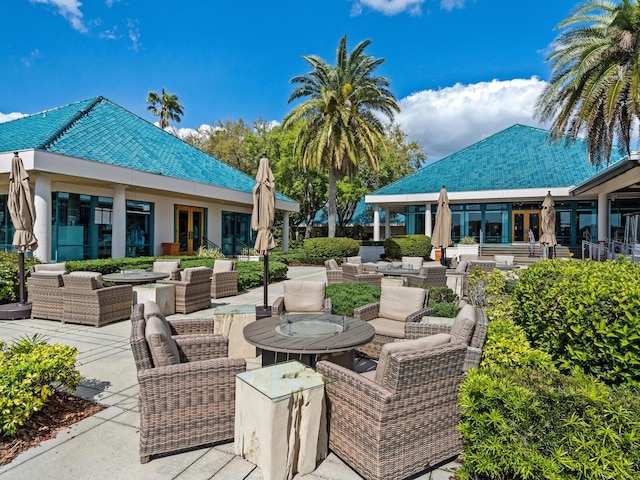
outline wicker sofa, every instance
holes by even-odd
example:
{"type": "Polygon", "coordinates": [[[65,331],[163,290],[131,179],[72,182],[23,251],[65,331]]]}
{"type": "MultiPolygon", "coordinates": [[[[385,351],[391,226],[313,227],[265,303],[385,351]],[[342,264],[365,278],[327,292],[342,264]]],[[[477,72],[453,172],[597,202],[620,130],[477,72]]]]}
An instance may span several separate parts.
{"type": "Polygon", "coordinates": [[[175,289],[175,298],[176,302],[175,309],[176,313],[180,313],[185,314],[211,307],[211,281],[212,269],[207,267],[206,266],[186,268],[180,272],[180,280],[161,280],[157,283],[165,283],[174,285],[175,289]]]}
{"type": "Polygon", "coordinates": [[[228,340],[220,335],[212,335],[213,319],[201,320],[182,319],[177,321],[167,322],[159,311],[137,303],[133,308],[131,316],[131,334],[130,341],[136,367],[139,386],[140,442],[139,452],[141,464],[149,462],[154,455],[166,454],[213,443],[232,440],[234,433],[235,403],[235,374],[244,371],[246,367],[244,359],[227,359],[228,340]]]}
{"type": "Polygon", "coordinates": [[[131,285],[118,285],[104,288],[101,273],[76,271],[62,277],[64,285],[62,289],[63,311],[62,323],[76,323],[100,327],[118,321],[129,319],[131,312],[133,294],[131,285]]]}
{"type": "Polygon", "coordinates": [[[237,295],[238,291],[238,272],[236,269],[236,261],[217,259],[214,264],[211,279],[211,290],[210,295],[212,298],[216,298],[237,295]]]}
{"type": "Polygon", "coordinates": [[[457,429],[459,423],[458,390],[464,375],[462,370],[466,349],[464,343],[449,343],[447,334],[442,334],[442,340],[437,342],[430,338],[398,342],[384,346],[376,371],[366,376],[326,361],[317,362],[317,371],[328,379],[325,386],[328,408],[329,448],[367,480],[403,479],[458,455],[462,450],[462,439],[457,429]]]}
{"type": "Polygon", "coordinates": [[[383,345],[405,337],[406,325],[412,322],[419,322],[423,316],[431,314],[433,310],[427,307],[429,292],[421,288],[414,288],[401,286],[383,285],[381,289],[381,301],[359,307],[354,310],[354,318],[369,322],[376,331],[374,340],[356,349],[362,353],[372,358],[378,358],[383,345]]]}

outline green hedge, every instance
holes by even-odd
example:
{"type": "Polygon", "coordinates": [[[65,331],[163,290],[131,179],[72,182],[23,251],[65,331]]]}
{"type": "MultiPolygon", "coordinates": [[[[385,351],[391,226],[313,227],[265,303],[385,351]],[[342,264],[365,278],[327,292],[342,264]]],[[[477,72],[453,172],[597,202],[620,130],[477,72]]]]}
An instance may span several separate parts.
{"type": "MultiPolygon", "coordinates": [[[[255,262],[251,261],[243,261],[237,263],[238,279],[238,286],[239,290],[242,290],[263,285],[264,271],[264,265],[262,261],[255,262]]],[[[288,270],[287,265],[281,262],[270,259],[269,262],[269,270],[270,282],[280,281],[286,279],[288,270]]]]}
{"type": "Polygon", "coordinates": [[[313,238],[305,240],[303,250],[307,256],[324,260],[331,258],[339,260],[346,256],[357,256],[359,252],[360,246],[359,242],[350,238],[339,237],[337,238],[313,238]]]}
{"type": "Polygon", "coordinates": [[[36,335],[30,338],[25,338],[16,342],[9,344],[0,341],[0,435],[13,436],[19,428],[35,412],[40,410],[53,393],[51,385],[54,382],[65,386],[67,390],[73,392],[79,384],[81,376],[75,366],[78,350],[74,347],[57,344],[49,345],[43,338],[36,335]]]}
{"type": "Polygon", "coordinates": [[[384,243],[385,254],[387,258],[399,259],[403,256],[410,256],[421,257],[428,259],[430,256],[432,248],[430,237],[423,235],[404,235],[402,236],[393,236],[386,239],[384,243]]]}
{"type": "MultiPolygon", "coordinates": [[[[18,276],[19,266],[19,255],[15,253],[0,252],[0,304],[4,304],[19,301],[20,297],[18,276]]],[[[25,257],[25,274],[35,262],[32,256],[28,254],[25,257]]]]}
{"type": "Polygon", "coordinates": [[[332,301],[333,312],[344,314],[348,316],[353,316],[354,309],[370,303],[375,303],[380,300],[381,290],[380,286],[362,283],[343,283],[330,285],[326,288],[326,294],[332,301]]]}
{"type": "Polygon", "coordinates": [[[488,306],[489,329],[480,369],[470,370],[461,387],[460,402],[462,409],[461,431],[464,440],[463,465],[456,473],[456,478],[469,480],[490,479],[500,480],[549,479],[557,480],[640,479],[640,392],[629,387],[612,388],[577,370],[571,375],[563,375],[555,368],[549,355],[530,346],[522,328],[513,323],[513,302],[507,301],[488,306]]]}
{"type": "Polygon", "coordinates": [[[618,384],[640,380],[640,265],[627,262],[579,262],[548,260],[537,262],[522,273],[513,293],[515,301],[514,317],[517,323],[523,326],[532,344],[550,353],[558,363],[562,370],[567,371],[576,366],[610,384],[618,384]]]}

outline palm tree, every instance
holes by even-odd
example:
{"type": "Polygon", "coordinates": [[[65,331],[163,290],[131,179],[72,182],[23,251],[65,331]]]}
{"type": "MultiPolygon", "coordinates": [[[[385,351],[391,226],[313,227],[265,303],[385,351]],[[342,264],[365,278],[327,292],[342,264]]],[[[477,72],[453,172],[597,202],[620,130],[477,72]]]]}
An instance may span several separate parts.
{"type": "Polygon", "coordinates": [[[177,95],[166,93],[163,87],[160,95],[155,91],[150,91],[145,102],[149,103],[146,110],[150,110],[154,115],[159,117],[159,125],[163,130],[169,126],[169,121],[172,120],[179,123],[183,114],[183,106],[179,103],[177,95]]]}
{"type": "Polygon", "coordinates": [[[638,1],[624,0],[620,3],[604,0],[589,0],[577,6],[557,28],[566,28],[552,43],[553,50],[547,60],[552,63],[552,77],[536,102],[536,116],[544,121],[552,120],[551,131],[556,138],[566,135],[569,142],[583,134],[587,144],[589,162],[597,166],[610,161],[611,152],[616,139],[619,147],[630,154],[631,131],[640,111],[640,5],[638,1]]]}
{"type": "Polygon", "coordinates": [[[294,146],[294,155],[298,157],[301,165],[306,168],[329,168],[328,237],[335,237],[336,213],[336,185],[339,178],[356,172],[361,162],[365,162],[377,169],[376,149],[383,143],[384,125],[376,113],[382,113],[392,120],[395,112],[400,110],[387,78],[373,75],[374,70],[383,63],[385,59],[375,59],[363,52],[372,41],[368,39],[359,43],[349,55],[347,52],[347,41],[346,34],[340,41],[334,67],[315,55],[302,57],[313,69],[306,74],[292,78],[290,82],[297,85],[290,97],[288,103],[300,98],[309,97],[288,113],[283,122],[284,128],[290,128],[299,120],[303,120],[303,124],[297,136],[294,146]]]}

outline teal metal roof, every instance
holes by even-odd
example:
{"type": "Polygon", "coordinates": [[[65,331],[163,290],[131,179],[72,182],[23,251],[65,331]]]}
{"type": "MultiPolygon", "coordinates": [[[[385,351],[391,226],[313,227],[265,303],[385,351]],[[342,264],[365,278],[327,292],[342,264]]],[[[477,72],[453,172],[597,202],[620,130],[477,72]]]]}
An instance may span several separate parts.
{"type": "MultiPolygon", "coordinates": [[[[580,139],[567,145],[564,140],[549,143],[549,132],[543,129],[516,124],[466,148],[446,157],[370,194],[383,195],[425,193],[437,193],[444,184],[449,192],[457,192],[567,187],[577,185],[598,173],[598,169],[588,164],[586,144],[580,139]]],[[[625,156],[615,148],[612,154],[611,164],[625,156]]]]}
{"type": "MultiPolygon", "coordinates": [[[[256,182],[254,178],[205,153],[101,96],[90,99],[0,124],[0,151],[13,151],[27,149],[37,149],[94,161],[231,189],[250,194],[256,182]]],[[[277,198],[289,201],[294,201],[277,192],[277,198]]]]}

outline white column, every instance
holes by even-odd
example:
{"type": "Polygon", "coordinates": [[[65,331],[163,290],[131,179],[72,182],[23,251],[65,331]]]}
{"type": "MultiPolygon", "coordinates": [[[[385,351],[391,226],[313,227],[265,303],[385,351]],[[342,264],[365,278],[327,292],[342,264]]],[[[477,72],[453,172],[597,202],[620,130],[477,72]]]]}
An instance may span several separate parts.
{"type": "Polygon", "coordinates": [[[603,241],[610,237],[609,232],[609,218],[608,193],[598,193],[597,216],[597,241],[603,241]]]}
{"type": "Polygon", "coordinates": [[[114,185],[113,198],[112,227],[112,258],[124,258],[126,255],[126,202],[125,190],[127,188],[123,185],[114,185]]]}
{"type": "Polygon", "coordinates": [[[432,219],[432,205],[431,203],[427,203],[426,205],[425,203],[425,235],[431,237],[432,235],[433,230],[432,219]]]}
{"type": "Polygon", "coordinates": [[[36,217],[34,228],[34,234],[38,242],[38,248],[33,252],[35,257],[42,262],[51,262],[51,247],[52,243],[51,232],[52,205],[51,188],[51,178],[50,174],[44,173],[38,173],[35,178],[34,195],[34,202],[36,217]]]}
{"type": "Polygon", "coordinates": [[[373,210],[373,240],[375,241],[379,241],[380,239],[380,215],[378,205],[374,205],[373,210]]]}
{"type": "Polygon", "coordinates": [[[285,211],[283,214],[283,220],[282,243],[282,248],[283,252],[287,252],[289,248],[289,211],[285,211]]]}
{"type": "Polygon", "coordinates": [[[391,230],[390,219],[391,215],[390,208],[387,206],[385,209],[385,239],[391,237],[391,230]]]}

